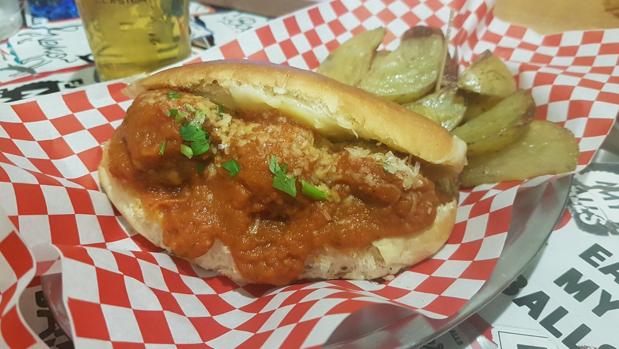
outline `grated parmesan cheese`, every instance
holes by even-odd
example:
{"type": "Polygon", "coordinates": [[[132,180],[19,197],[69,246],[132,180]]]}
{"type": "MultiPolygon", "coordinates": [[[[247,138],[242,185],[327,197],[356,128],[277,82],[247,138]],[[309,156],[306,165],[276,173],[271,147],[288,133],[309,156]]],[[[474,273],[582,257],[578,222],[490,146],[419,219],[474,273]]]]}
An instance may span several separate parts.
{"type": "MultiPolygon", "coordinates": [[[[420,174],[420,164],[416,161],[412,166],[408,164],[406,160],[402,159],[389,151],[385,153],[376,152],[372,152],[368,149],[359,147],[347,147],[345,148],[353,158],[369,158],[381,164],[386,172],[396,175],[403,183],[404,189],[416,188],[423,185],[420,174]]],[[[369,184],[375,178],[367,178],[369,184]]]]}

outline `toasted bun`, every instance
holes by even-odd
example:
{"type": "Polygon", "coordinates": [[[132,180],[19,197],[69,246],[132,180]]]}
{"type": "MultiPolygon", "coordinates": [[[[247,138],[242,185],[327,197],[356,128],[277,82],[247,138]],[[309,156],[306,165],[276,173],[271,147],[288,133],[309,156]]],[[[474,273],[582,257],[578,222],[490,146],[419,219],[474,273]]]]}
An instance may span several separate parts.
{"type": "MultiPolygon", "coordinates": [[[[376,241],[368,248],[352,251],[347,251],[325,248],[313,254],[307,259],[304,271],[298,279],[332,279],[336,278],[355,279],[372,279],[394,274],[403,269],[427,258],[440,249],[449,237],[455,221],[457,204],[455,200],[438,207],[434,223],[423,231],[407,236],[384,238],[376,241]]],[[[161,221],[149,220],[138,195],[108,172],[108,147],[105,147],[99,171],[100,184],[108,196],[133,229],[138,232],[154,244],[168,250],[163,241],[163,233],[161,221]]],[[[190,261],[208,270],[212,270],[233,280],[241,283],[245,281],[236,267],[229,249],[217,239],[207,253],[190,261]]]]}
{"type": "MultiPolygon", "coordinates": [[[[466,144],[435,123],[396,104],[379,98],[360,90],[311,72],[288,67],[244,62],[217,61],[166,70],[144,79],[129,87],[128,91],[135,96],[145,90],[162,89],[174,89],[205,96],[231,110],[279,109],[286,116],[332,139],[351,139],[358,138],[378,141],[393,149],[412,155],[429,163],[439,165],[451,172],[460,172],[465,163],[466,144]]],[[[352,251],[325,247],[313,253],[306,261],[304,272],[297,278],[324,279],[340,278],[359,279],[371,279],[395,273],[432,255],[445,243],[454,225],[457,205],[455,200],[438,206],[435,221],[425,230],[406,236],[379,239],[366,248],[352,251]]],[[[105,147],[99,171],[100,183],[110,199],[134,229],[156,245],[169,250],[163,243],[162,217],[146,213],[137,193],[119,179],[110,174],[108,166],[108,147],[105,147]]],[[[228,248],[217,240],[207,253],[191,261],[196,264],[229,277],[238,282],[244,281],[235,264],[228,248]]]]}
{"type": "Polygon", "coordinates": [[[185,91],[206,96],[215,102],[233,110],[246,109],[274,108],[284,112],[288,117],[330,138],[359,138],[378,141],[395,150],[413,155],[432,164],[443,165],[459,173],[466,162],[466,144],[434,122],[395,103],[384,100],[364,91],[338,82],[313,72],[280,65],[253,63],[246,61],[213,61],[169,69],[140,80],[126,90],[134,96],[145,90],[166,88],[185,91]]]}

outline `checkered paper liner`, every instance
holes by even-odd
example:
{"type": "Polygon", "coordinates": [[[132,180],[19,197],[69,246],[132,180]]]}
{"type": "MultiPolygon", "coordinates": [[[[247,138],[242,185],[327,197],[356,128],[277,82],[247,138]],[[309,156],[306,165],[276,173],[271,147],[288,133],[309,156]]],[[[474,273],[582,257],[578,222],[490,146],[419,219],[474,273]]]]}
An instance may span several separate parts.
{"type": "MultiPolygon", "coordinates": [[[[441,318],[455,314],[481,287],[490,276],[507,236],[514,198],[521,183],[513,182],[479,186],[461,193],[456,225],[446,245],[433,257],[402,272],[392,280],[380,282],[339,280],[303,283],[277,288],[238,285],[166,254],[137,235],[130,235],[118,213],[97,186],[97,168],[101,155],[101,145],[120,123],[131,101],[121,93],[124,83],[113,82],[90,86],[77,92],[48,95],[29,101],[0,106],[0,204],[6,215],[0,214],[0,346],[18,347],[43,343],[22,319],[16,301],[24,287],[53,263],[62,275],[63,301],[71,321],[71,331],[76,346],[93,347],[168,344],[178,345],[205,344],[210,347],[306,347],[323,344],[346,316],[372,303],[389,303],[417,310],[428,317],[441,318]]],[[[421,3],[414,1],[327,2],[271,22],[205,53],[198,60],[244,57],[312,69],[343,41],[366,29],[385,25],[389,32],[385,47],[394,48],[400,35],[409,27],[421,24],[444,28],[450,7],[457,10],[452,39],[464,64],[487,48],[501,56],[518,78],[519,87],[531,90],[537,105],[536,118],[552,120],[570,129],[580,141],[579,168],[586,166],[607,135],[618,112],[619,88],[619,30],[575,32],[546,36],[501,21],[493,16],[491,1],[457,1],[449,3],[431,0],[421,3]]]]}

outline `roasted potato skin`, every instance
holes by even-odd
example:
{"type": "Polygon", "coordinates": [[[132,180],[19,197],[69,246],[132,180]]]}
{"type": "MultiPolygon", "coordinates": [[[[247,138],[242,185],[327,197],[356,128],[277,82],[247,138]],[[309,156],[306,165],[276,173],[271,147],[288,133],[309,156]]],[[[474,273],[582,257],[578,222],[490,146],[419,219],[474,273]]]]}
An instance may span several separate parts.
{"type": "Polygon", "coordinates": [[[467,91],[489,96],[506,97],[514,93],[517,89],[516,83],[511,73],[505,64],[497,57],[487,50],[482,55],[465,70],[461,75],[458,82],[458,87],[467,91]]]}
{"type": "Polygon", "coordinates": [[[529,92],[521,90],[502,100],[489,110],[475,118],[454,129],[453,133],[467,143],[467,155],[473,156],[496,151],[513,142],[521,136],[525,129],[524,127],[531,121],[535,107],[534,102],[529,92]]]}
{"type": "Polygon", "coordinates": [[[522,180],[542,175],[556,174],[574,171],[577,165],[579,150],[577,141],[570,131],[558,125],[548,121],[534,120],[527,127],[522,137],[513,143],[496,152],[474,157],[469,157],[469,163],[464,169],[460,177],[462,187],[471,187],[481,184],[512,180],[522,180]]]}
{"type": "Polygon", "coordinates": [[[385,28],[377,28],[357,35],[345,42],[330,54],[324,62],[322,62],[317,71],[322,74],[349,85],[356,85],[367,72],[369,69],[378,47],[382,41],[385,35],[385,28]]]}
{"type": "Polygon", "coordinates": [[[403,36],[399,47],[378,59],[374,60],[367,74],[361,80],[357,86],[367,91],[399,103],[411,102],[425,95],[435,87],[439,72],[443,54],[444,40],[442,32],[438,29],[426,27],[415,27],[408,30],[403,36]]]}
{"type": "Polygon", "coordinates": [[[482,114],[490,109],[503,99],[503,98],[495,96],[480,95],[475,93],[465,92],[465,97],[467,109],[464,116],[464,122],[468,121],[482,114]]]}
{"type": "Polygon", "coordinates": [[[444,88],[434,93],[428,95],[414,102],[402,105],[403,106],[436,122],[448,130],[453,130],[463,120],[466,107],[464,97],[459,94],[456,87],[452,87],[444,88]]]}
{"type": "Polygon", "coordinates": [[[449,87],[457,87],[457,84],[459,76],[458,56],[456,51],[454,55],[450,56],[448,51],[446,52],[447,56],[445,62],[442,80],[440,83],[440,88],[449,87]]]}

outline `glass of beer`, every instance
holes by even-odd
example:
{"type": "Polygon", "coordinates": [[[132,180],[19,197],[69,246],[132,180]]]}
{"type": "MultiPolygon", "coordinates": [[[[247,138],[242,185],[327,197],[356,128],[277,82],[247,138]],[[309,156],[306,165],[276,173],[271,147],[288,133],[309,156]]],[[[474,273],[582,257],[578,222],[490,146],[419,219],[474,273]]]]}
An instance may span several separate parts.
{"type": "Polygon", "coordinates": [[[76,0],[94,58],[97,71],[101,80],[109,80],[152,71],[187,57],[191,51],[190,45],[188,0],[76,0]]]}

